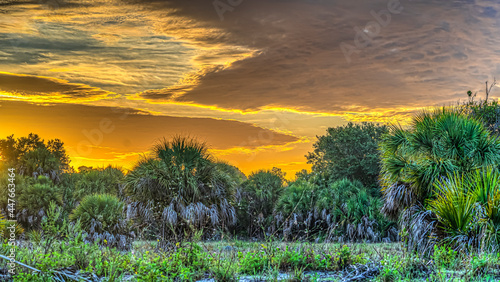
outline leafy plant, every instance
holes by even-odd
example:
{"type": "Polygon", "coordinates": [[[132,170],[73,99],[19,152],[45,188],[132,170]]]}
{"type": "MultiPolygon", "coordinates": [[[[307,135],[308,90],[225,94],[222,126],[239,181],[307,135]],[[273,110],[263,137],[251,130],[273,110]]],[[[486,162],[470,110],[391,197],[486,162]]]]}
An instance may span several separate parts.
{"type": "Polygon", "coordinates": [[[443,246],[434,246],[433,260],[435,265],[439,267],[449,268],[455,266],[458,262],[459,258],[458,256],[458,252],[449,247],[445,245],[441,245],[443,246]]]}
{"type": "Polygon", "coordinates": [[[242,183],[241,195],[241,199],[238,211],[238,217],[240,221],[239,225],[241,229],[245,230],[248,235],[253,237],[261,235],[262,230],[267,231],[267,228],[271,225],[274,208],[279,198],[285,189],[285,175],[278,167],[271,170],[260,170],[249,175],[248,180],[242,183]]]}
{"type": "Polygon", "coordinates": [[[388,130],[387,126],[364,122],[359,124],[349,123],[347,125],[333,128],[328,128],[326,135],[318,137],[318,141],[314,145],[314,151],[310,153],[306,156],[309,163],[313,165],[313,172],[320,173],[327,173],[334,179],[338,179],[347,178],[351,180],[358,180],[362,182],[364,186],[370,188],[371,193],[378,194],[378,183],[377,179],[380,171],[380,158],[378,150],[378,144],[382,137],[388,130]]]}
{"type": "Polygon", "coordinates": [[[57,206],[55,202],[51,202],[47,211],[47,215],[42,219],[41,225],[43,236],[46,239],[43,241],[44,245],[44,253],[47,254],[51,250],[52,244],[56,241],[68,236],[72,232],[67,232],[71,230],[66,219],[63,215],[63,211],[61,207],[57,206]]]}
{"type": "Polygon", "coordinates": [[[112,234],[118,234],[125,226],[125,216],[123,212],[124,204],[115,196],[107,194],[98,195],[100,194],[85,196],[80,203],[70,215],[69,218],[74,221],[79,220],[85,228],[87,232],[92,233],[96,232],[99,233],[108,232],[112,234]]]}
{"type": "Polygon", "coordinates": [[[476,198],[482,197],[484,201],[489,189],[493,189],[497,180],[484,174],[476,174],[476,179],[472,182],[469,177],[478,170],[498,165],[500,161],[500,139],[493,137],[480,120],[463,113],[460,108],[443,108],[430,111],[424,111],[414,116],[411,126],[407,129],[392,125],[390,132],[384,138],[380,145],[382,160],[381,183],[383,187],[384,205],[382,209],[384,214],[394,219],[401,217],[400,222],[409,246],[415,247],[432,245],[431,241],[437,236],[439,240],[444,238],[462,246],[478,246],[480,230],[477,224],[481,218],[476,207],[476,198]],[[440,224],[435,225],[436,219],[440,224]]]}
{"type": "Polygon", "coordinates": [[[28,183],[20,187],[17,198],[18,209],[19,211],[26,210],[26,213],[22,214],[21,220],[25,222],[27,227],[34,225],[34,222],[29,222],[28,216],[42,218],[38,215],[42,210],[42,214],[49,206],[50,202],[54,202],[58,205],[62,205],[62,196],[59,187],[54,185],[47,177],[39,176],[34,184],[28,183]]]}
{"type": "Polygon", "coordinates": [[[85,195],[100,194],[108,194],[116,196],[122,196],[124,175],[121,169],[116,167],[108,166],[109,167],[95,169],[93,168],[81,167],[78,175],[78,179],[75,182],[72,188],[72,199],[81,200],[85,195]]]}
{"type": "Polygon", "coordinates": [[[473,240],[477,239],[477,225],[478,221],[476,205],[476,199],[474,191],[469,190],[465,187],[466,183],[462,177],[456,174],[444,181],[440,181],[435,185],[439,192],[436,196],[436,199],[430,202],[429,209],[435,213],[439,222],[439,227],[443,229],[448,236],[444,239],[450,243],[458,244],[457,248],[466,248],[478,244],[473,244],[473,240]]]}
{"type": "Polygon", "coordinates": [[[397,126],[392,126],[389,134],[385,135],[380,147],[382,154],[382,161],[381,182],[383,186],[385,203],[384,212],[389,215],[395,214],[399,215],[402,210],[418,202],[422,203],[435,194],[434,186],[441,179],[449,175],[469,173],[479,168],[498,164],[500,160],[500,140],[492,137],[480,121],[469,116],[462,114],[459,110],[450,108],[443,108],[432,111],[424,111],[414,116],[411,126],[406,130],[397,126]],[[394,186],[404,188],[398,189],[389,189],[394,186]],[[393,202],[401,204],[395,206],[393,202]]]}
{"type": "Polygon", "coordinates": [[[140,161],[132,171],[126,177],[126,190],[131,199],[137,203],[138,210],[143,210],[143,219],[150,224],[154,230],[153,232],[163,241],[167,238],[173,238],[178,240],[185,235],[190,236],[197,230],[213,230],[235,224],[236,220],[236,212],[231,202],[234,189],[228,175],[218,170],[211,156],[207,151],[207,146],[193,139],[178,137],[174,137],[172,141],[163,141],[155,146],[153,156],[140,161]]]}
{"type": "Polygon", "coordinates": [[[345,179],[322,183],[316,179],[326,176],[320,175],[310,176],[308,180],[300,178],[290,184],[278,202],[275,209],[279,216],[278,219],[284,218],[283,223],[276,222],[283,225],[283,231],[286,236],[293,234],[306,237],[311,236],[326,235],[330,241],[334,235],[340,236],[345,240],[370,240],[375,241],[380,240],[381,232],[385,231],[389,225],[380,213],[381,202],[375,197],[371,196],[368,189],[364,187],[360,181],[345,179]]]}

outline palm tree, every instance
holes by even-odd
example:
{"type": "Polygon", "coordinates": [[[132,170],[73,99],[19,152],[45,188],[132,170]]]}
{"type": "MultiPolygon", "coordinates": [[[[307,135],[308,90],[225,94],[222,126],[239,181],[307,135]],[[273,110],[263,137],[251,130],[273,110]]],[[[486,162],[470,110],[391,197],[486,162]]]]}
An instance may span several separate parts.
{"type": "Polygon", "coordinates": [[[492,251],[498,251],[500,240],[500,174],[496,168],[488,167],[465,175],[451,175],[437,183],[436,186],[439,192],[435,200],[429,202],[429,209],[436,214],[438,231],[442,234],[443,240],[456,248],[456,249],[465,250],[482,246],[483,250],[487,248],[492,251]]]}
{"type": "Polygon", "coordinates": [[[173,236],[178,239],[185,234],[191,234],[195,231],[210,228],[211,231],[234,224],[236,220],[235,210],[231,203],[233,192],[232,182],[228,175],[216,169],[216,164],[211,156],[207,151],[207,146],[194,139],[176,136],[171,141],[163,140],[154,147],[152,155],[140,161],[126,177],[125,182],[126,192],[134,202],[134,213],[140,212],[154,228],[161,239],[165,239],[173,236]]]}
{"type": "MultiPolygon", "coordinates": [[[[408,244],[424,253],[432,249],[432,243],[430,238],[435,238],[440,230],[436,223],[442,208],[448,204],[446,194],[450,191],[442,189],[442,182],[451,179],[456,175],[462,176],[471,174],[478,170],[491,166],[497,166],[500,162],[500,141],[496,136],[492,136],[480,120],[465,114],[456,108],[443,108],[430,111],[424,111],[414,116],[413,121],[407,129],[397,126],[392,126],[390,131],[383,139],[380,145],[382,164],[380,180],[382,187],[384,203],[382,210],[384,214],[394,219],[400,218],[403,234],[408,244]],[[428,202],[434,200],[433,205],[429,206],[428,202]]],[[[466,196],[455,194],[457,199],[463,200],[467,214],[462,214],[468,221],[470,206],[466,196]]],[[[443,226],[449,226],[450,221],[443,226]]],[[[452,206],[447,208],[456,208],[452,206]]]]}
{"type": "Polygon", "coordinates": [[[409,129],[404,129],[399,126],[392,126],[390,132],[384,138],[380,145],[382,156],[381,183],[383,188],[385,204],[383,210],[388,216],[397,217],[403,209],[407,208],[417,203],[422,203],[435,194],[434,185],[442,178],[457,173],[461,174],[471,172],[479,168],[500,163],[500,140],[491,136],[480,120],[461,114],[458,110],[451,108],[443,108],[432,111],[425,111],[415,115],[409,129]]]}
{"type": "Polygon", "coordinates": [[[245,182],[243,182],[241,191],[241,200],[239,212],[239,217],[241,220],[241,229],[246,229],[247,233],[252,236],[260,235],[262,230],[270,226],[272,219],[274,207],[285,188],[284,186],[285,182],[285,174],[278,168],[274,168],[271,170],[266,170],[262,169],[252,173],[245,182]]]}

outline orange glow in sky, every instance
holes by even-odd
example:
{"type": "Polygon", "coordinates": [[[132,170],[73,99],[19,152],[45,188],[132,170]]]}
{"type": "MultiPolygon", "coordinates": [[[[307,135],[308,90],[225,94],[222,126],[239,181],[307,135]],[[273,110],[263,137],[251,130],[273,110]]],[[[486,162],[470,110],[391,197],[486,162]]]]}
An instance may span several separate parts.
{"type": "Polygon", "coordinates": [[[58,0],[56,5],[18,1],[2,1],[0,23],[0,139],[13,134],[18,138],[33,132],[46,139],[59,138],[66,144],[73,167],[117,165],[129,168],[161,138],[187,134],[206,142],[215,156],[237,166],[246,174],[258,169],[281,167],[291,179],[297,171],[310,168],[304,156],[311,150],[317,136],[325,134],[327,128],[343,125],[349,122],[371,121],[386,123],[405,123],[411,114],[424,108],[454,103],[464,98],[467,90],[476,88],[480,96],[484,81],[500,74],[500,38],[491,35],[500,32],[496,13],[500,4],[465,4],[459,7],[447,2],[401,1],[403,9],[374,35],[371,28],[354,29],[372,20],[372,12],[387,8],[386,0],[335,3],[326,1],[245,1],[221,17],[210,1],[184,1],[58,0]],[[370,41],[365,47],[355,47],[356,30],[364,30],[370,41]],[[348,60],[341,43],[354,46],[348,60]],[[477,30],[472,35],[464,30],[477,30]]]}

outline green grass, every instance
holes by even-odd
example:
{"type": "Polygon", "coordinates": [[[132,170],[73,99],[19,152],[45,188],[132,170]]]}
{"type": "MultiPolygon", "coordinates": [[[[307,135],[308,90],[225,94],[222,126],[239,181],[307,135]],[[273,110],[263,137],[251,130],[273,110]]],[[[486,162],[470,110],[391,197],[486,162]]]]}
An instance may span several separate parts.
{"type": "MultiPolygon", "coordinates": [[[[135,241],[129,251],[119,251],[113,248],[74,241],[58,241],[53,243],[49,252],[45,254],[43,241],[38,243],[25,241],[16,250],[17,260],[41,270],[43,273],[33,273],[18,266],[14,281],[55,281],[51,278],[61,272],[79,274],[80,278],[89,277],[94,274],[100,277],[107,277],[102,281],[194,281],[211,277],[216,281],[237,281],[242,277],[259,277],[268,281],[274,281],[279,278],[288,281],[319,281],[321,275],[327,272],[331,281],[341,281],[346,274],[363,267],[376,266],[380,271],[367,281],[498,281],[500,265],[500,254],[473,254],[467,255],[452,251],[444,247],[435,249],[433,257],[426,259],[404,252],[399,243],[383,244],[342,244],[268,241],[269,242],[251,242],[235,240],[212,242],[186,242],[174,244],[169,251],[157,250],[157,242],[147,241],[135,241]]],[[[7,254],[10,247],[4,243],[0,249],[1,254],[7,254]]],[[[0,268],[7,269],[7,261],[0,261],[0,268]]]]}

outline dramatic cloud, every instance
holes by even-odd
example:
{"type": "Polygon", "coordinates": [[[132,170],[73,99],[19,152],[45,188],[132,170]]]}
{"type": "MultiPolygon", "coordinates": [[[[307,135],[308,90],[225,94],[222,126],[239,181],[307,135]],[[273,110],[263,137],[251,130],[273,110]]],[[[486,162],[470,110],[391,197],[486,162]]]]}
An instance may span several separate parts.
{"type": "Polygon", "coordinates": [[[252,51],[238,46],[233,46],[222,41],[216,43],[214,35],[223,32],[214,28],[200,27],[194,21],[173,15],[175,9],[167,7],[156,11],[145,10],[141,5],[125,4],[121,1],[82,1],[68,3],[54,2],[59,4],[51,10],[46,4],[22,3],[7,6],[0,20],[0,62],[3,71],[51,77],[94,86],[120,94],[131,94],[145,90],[172,87],[177,91],[181,89],[191,89],[197,82],[197,78],[207,73],[230,66],[232,62],[252,55],[252,51]],[[179,39],[175,33],[187,31],[214,37],[213,43],[202,46],[195,43],[189,44],[189,38],[179,39]],[[157,30],[156,26],[159,22],[171,31],[168,35],[157,30]]]}
{"type": "Polygon", "coordinates": [[[101,89],[81,84],[70,83],[66,81],[52,78],[23,75],[0,72],[0,99],[4,99],[8,98],[24,100],[34,102],[54,102],[58,103],[67,102],[86,102],[115,97],[116,95],[113,93],[101,90],[101,89]]]}
{"type": "MultiPolygon", "coordinates": [[[[213,26],[224,30],[228,41],[260,50],[259,55],[234,63],[231,68],[206,74],[195,88],[176,98],[176,101],[198,103],[228,109],[251,111],[276,107],[315,112],[349,114],[381,113],[390,118],[392,112],[405,112],[428,106],[452,102],[464,97],[466,90],[479,88],[487,80],[500,73],[500,40],[498,36],[500,20],[494,16],[500,4],[492,1],[401,1],[397,7],[401,13],[389,13],[388,3],[395,1],[245,1],[230,11],[226,11],[222,23],[211,3],[199,1],[194,5],[182,4],[178,1],[171,4],[179,6],[180,14],[196,19],[208,26],[213,26]],[[360,48],[355,44],[356,29],[369,39],[367,46],[360,48]],[[340,48],[342,43],[351,45],[353,53],[340,48]],[[374,24],[377,16],[382,25],[374,24]]],[[[143,97],[152,100],[173,100],[171,91],[153,90],[143,93],[143,97]]]]}

